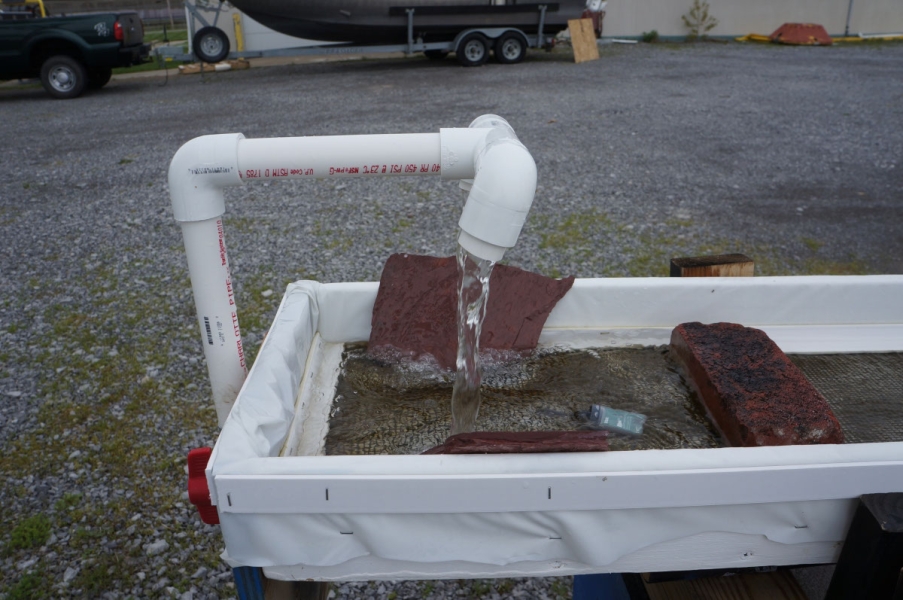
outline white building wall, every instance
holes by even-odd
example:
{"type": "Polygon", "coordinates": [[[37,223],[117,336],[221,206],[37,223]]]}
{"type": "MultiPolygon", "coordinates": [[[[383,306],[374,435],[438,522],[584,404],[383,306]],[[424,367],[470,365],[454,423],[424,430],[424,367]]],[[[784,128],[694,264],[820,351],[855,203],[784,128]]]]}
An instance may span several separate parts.
{"type": "MultiPolygon", "coordinates": [[[[793,22],[822,24],[831,35],[842,35],[845,29],[849,0],[709,0],[710,14],[720,22],[709,34],[713,36],[741,36],[749,33],[770,34],[784,23],[793,22]]],[[[680,17],[692,8],[693,0],[609,0],[604,21],[604,36],[639,36],[654,29],[662,36],[685,36],[688,32],[680,17]]],[[[903,0],[853,0],[853,9],[850,22],[850,33],[903,33],[903,0]]]]}

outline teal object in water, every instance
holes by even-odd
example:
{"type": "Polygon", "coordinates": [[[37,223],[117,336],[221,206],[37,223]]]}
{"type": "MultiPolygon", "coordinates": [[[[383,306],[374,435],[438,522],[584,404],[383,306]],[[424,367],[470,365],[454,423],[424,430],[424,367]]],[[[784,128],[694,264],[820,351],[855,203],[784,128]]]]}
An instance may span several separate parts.
{"type": "Polygon", "coordinates": [[[641,435],[647,417],[644,415],[616,409],[600,405],[592,405],[590,412],[589,422],[591,426],[613,432],[631,435],[641,435]]]}

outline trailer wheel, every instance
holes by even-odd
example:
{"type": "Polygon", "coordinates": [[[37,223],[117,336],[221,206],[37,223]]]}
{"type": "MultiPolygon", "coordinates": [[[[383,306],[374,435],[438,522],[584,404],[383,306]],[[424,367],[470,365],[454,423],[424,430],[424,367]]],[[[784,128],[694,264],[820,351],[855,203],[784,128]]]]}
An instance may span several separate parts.
{"type": "Polygon", "coordinates": [[[513,32],[508,32],[499,37],[496,42],[494,49],[495,59],[502,64],[513,64],[521,62],[525,58],[527,51],[527,44],[523,37],[517,33],[513,32]]]}
{"type": "Polygon", "coordinates": [[[198,30],[193,39],[193,49],[196,56],[201,60],[208,63],[216,63],[221,61],[228,56],[230,48],[229,40],[225,33],[219,28],[207,26],[198,30]]]}
{"type": "Polygon", "coordinates": [[[463,38],[456,49],[456,58],[461,65],[468,67],[480,66],[486,63],[489,57],[489,42],[486,37],[479,33],[471,33],[463,38]]]}
{"type": "Polygon", "coordinates": [[[52,96],[59,99],[70,99],[80,96],[85,90],[87,83],[87,73],[83,63],[67,55],[55,55],[46,59],[41,66],[40,77],[41,82],[46,91],[52,96]]]}

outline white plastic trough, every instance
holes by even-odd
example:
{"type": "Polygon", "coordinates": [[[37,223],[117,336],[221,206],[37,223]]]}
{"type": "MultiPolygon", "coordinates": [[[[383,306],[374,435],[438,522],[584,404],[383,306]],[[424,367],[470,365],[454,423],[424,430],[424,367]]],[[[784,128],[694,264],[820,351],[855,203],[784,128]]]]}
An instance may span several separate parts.
{"type": "MultiPolygon", "coordinates": [[[[342,343],[367,341],[377,283],[320,284],[306,281],[290,285],[266,339],[217,442],[206,472],[213,502],[217,505],[229,560],[236,566],[261,566],[269,578],[331,580],[564,575],[595,572],[635,572],[836,562],[859,495],[903,491],[903,443],[491,456],[321,456],[342,343]]],[[[764,329],[786,353],[903,352],[903,276],[681,279],[579,279],[551,314],[539,342],[543,345],[606,347],[666,343],[672,327],[684,321],[730,321],[764,329]]]]}
{"type": "MultiPolygon", "coordinates": [[[[329,177],[430,173],[461,181],[470,194],[462,216],[460,241],[479,256],[494,258],[515,242],[534,193],[536,166],[503,119],[485,115],[466,129],[443,129],[437,134],[246,140],[239,134],[207,136],[187,142],[174,157],[168,174],[175,216],[182,226],[201,334],[222,431],[205,472],[232,566],[262,567],[269,578],[329,580],[476,577],[674,570],[832,562],[837,559],[856,501],[862,493],[903,492],[903,443],[492,456],[320,456],[343,343],[367,341],[377,283],[324,284],[301,282],[289,286],[271,329],[247,378],[222,224],[223,188],[254,179],[329,177]]],[[[903,276],[722,279],[580,279],[549,316],[540,344],[598,347],[665,343],[673,326],[686,321],[729,321],[762,328],[787,352],[903,352],[903,276]]]]}

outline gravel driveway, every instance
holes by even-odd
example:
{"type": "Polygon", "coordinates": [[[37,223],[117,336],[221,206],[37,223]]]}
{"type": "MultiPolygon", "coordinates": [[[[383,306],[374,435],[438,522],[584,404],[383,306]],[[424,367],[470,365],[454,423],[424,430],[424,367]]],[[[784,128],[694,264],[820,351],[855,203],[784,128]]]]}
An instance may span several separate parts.
{"type": "MultiPolygon", "coordinates": [[[[248,137],[437,131],[439,127],[464,126],[481,113],[497,113],[508,119],[539,164],[539,189],[529,221],[509,263],[553,275],[608,276],[667,275],[668,258],[730,250],[752,255],[759,274],[822,273],[903,273],[903,44],[808,48],[728,44],[604,46],[600,61],[574,65],[568,53],[535,53],[524,64],[471,69],[414,58],[279,66],[210,75],[119,80],[76,101],[50,101],[39,87],[0,88],[0,274],[0,596],[234,597],[232,578],[218,557],[222,543],[217,527],[201,525],[185,494],[185,453],[195,447],[213,444],[217,431],[195,320],[180,232],[171,215],[165,178],[169,161],[181,143],[201,134],[241,132],[248,137]]],[[[433,179],[257,183],[228,195],[226,226],[246,347],[254,354],[287,282],[301,278],[335,281],[375,280],[390,252],[451,255],[462,197],[454,184],[433,179]]],[[[570,579],[343,584],[334,590],[339,597],[568,597],[570,579]]]]}

